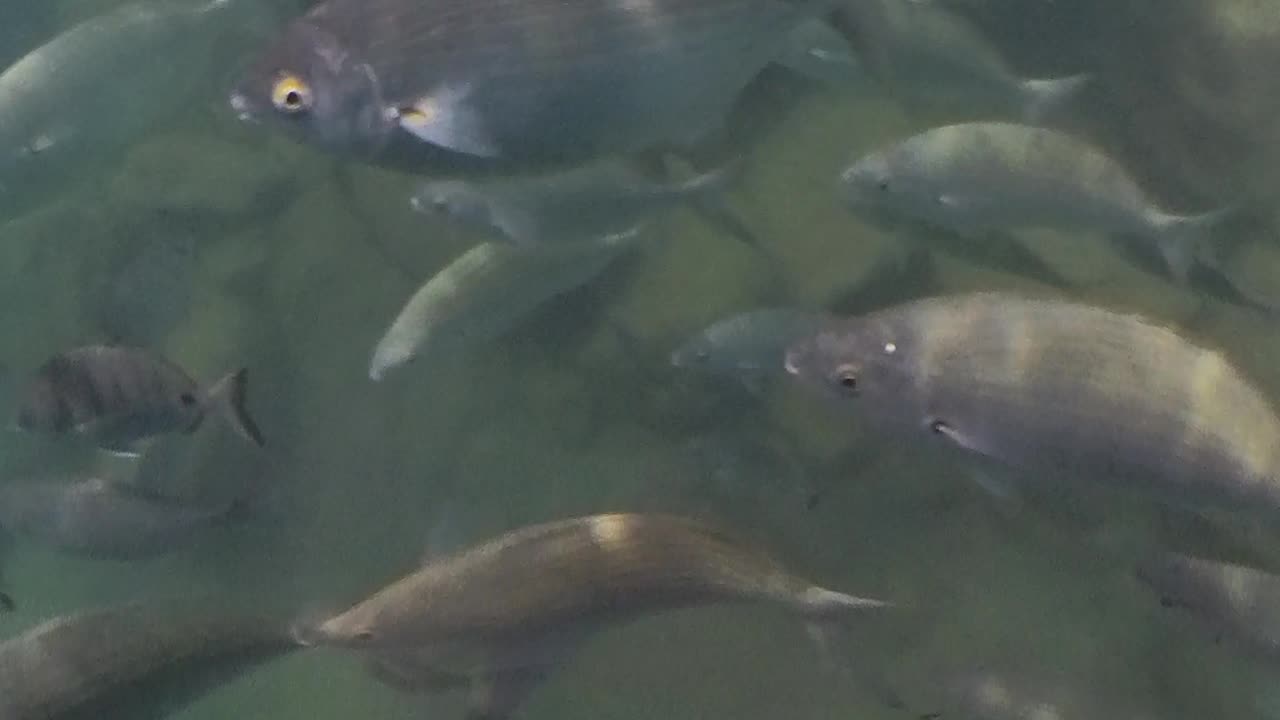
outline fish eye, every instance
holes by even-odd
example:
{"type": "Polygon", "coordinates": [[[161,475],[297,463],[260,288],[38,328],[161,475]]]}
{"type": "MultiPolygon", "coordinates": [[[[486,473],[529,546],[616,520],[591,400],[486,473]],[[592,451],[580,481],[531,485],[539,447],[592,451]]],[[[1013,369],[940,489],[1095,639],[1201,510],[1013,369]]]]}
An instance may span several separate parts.
{"type": "Polygon", "coordinates": [[[182,405],[189,407],[196,403],[196,398],[192,393],[188,392],[184,392],[178,397],[182,405]]]}
{"type": "Polygon", "coordinates": [[[374,633],[369,630],[361,630],[353,635],[352,638],[355,643],[363,645],[371,643],[374,639],[374,633]]]}
{"type": "Polygon", "coordinates": [[[885,178],[881,179],[877,182],[877,186],[880,191],[885,192],[889,191],[890,187],[889,179],[885,178]]]}
{"type": "Polygon", "coordinates": [[[312,95],[310,87],[298,76],[291,74],[282,74],[272,88],[272,102],[277,109],[287,113],[295,113],[310,109],[312,101],[312,95]]]}
{"type": "Polygon", "coordinates": [[[846,364],[837,368],[834,379],[841,389],[847,393],[852,395],[857,393],[858,385],[857,369],[855,366],[846,364]]]}

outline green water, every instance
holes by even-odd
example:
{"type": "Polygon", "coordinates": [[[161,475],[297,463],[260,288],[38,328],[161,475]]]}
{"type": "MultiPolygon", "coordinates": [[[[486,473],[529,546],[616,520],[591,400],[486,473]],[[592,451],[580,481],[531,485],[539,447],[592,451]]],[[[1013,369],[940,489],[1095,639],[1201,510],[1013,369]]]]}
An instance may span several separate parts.
{"type": "MultiPolygon", "coordinates": [[[[1046,678],[1047,695],[1102,710],[1077,717],[1262,717],[1274,671],[1229,652],[1161,608],[1123,565],[1098,552],[1098,540],[1196,550],[1215,546],[1253,557],[1242,539],[1198,532],[1196,523],[1132,497],[1083,493],[1029,509],[986,495],[951,459],[884,438],[794,387],[772,384],[759,394],[666,367],[667,354],[687,336],[728,313],[780,302],[852,312],[923,294],[981,288],[1061,292],[989,260],[942,252],[923,238],[863,225],[837,202],[834,179],[850,157],[937,123],[880,95],[808,94],[754,150],[748,172],[729,200],[771,251],[758,253],[683,210],[661,225],[660,239],[615,264],[594,283],[549,303],[508,336],[440,362],[415,364],[374,385],[365,376],[372,346],[418,284],[481,238],[408,209],[415,178],[333,159],[227,115],[222,94],[211,93],[106,167],[88,169],[79,183],[0,227],[0,358],[21,373],[59,350],[105,339],[90,318],[96,283],[152,233],[193,232],[199,248],[189,312],[156,346],[199,378],[212,379],[236,365],[251,368],[250,406],[270,444],[258,453],[216,422],[185,439],[167,486],[214,494],[244,487],[266,488],[251,517],[161,559],[123,563],[82,560],[16,541],[3,557],[3,584],[18,600],[18,611],[0,617],[0,638],[61,613],[142,597],[226,591],[312,612],[342,608],[416,565],[437,526],[458,546],[528,523],[593,512],[662,509],[725,519],[770,545],[798,571],[830,587],[893,601],[899,609],[858,620],[840,646],[858,667],[886,673],[913,710],[932,711],[945,673],[991,664],[1046,678]]],[[[1261,294],[1276,291],[1275,206],[1280,5],[1242,0],[993,2],[971,12],[1027,73],[1095,71],[1100,82],[1073,125],[1101,140],[1169,202],[1199,209],[1229,200],[1247,204],[1250,223],[1224,246],[1230,277],[1261,294]]],[[[657,617],[598,635],[521,710],[525,718],[903,718],[847,675],[826,667],[795,620],[763,608],[711,608],[657,617]]],[[[1103,238],[1037,232],[1023,236],[1032,253],[1070,285],[1070,296],[1148,314],[1222,348],[1271,395],[1280,397],[1278,321],[1202,285],[1181,286],[1135,263],[1103,238]]],[[[462,697],[410,697],[375,683],[352,656],[310,649],[238,678],[173,716],[185,720],[240,718],[460,717],[462,697]]],[[[9,432],[0,465],[14,479],[84,463],[51,444],[9,432]]],[[[117,4],[107,0],[67,1],[31,29],[35,38],[117,4]]]]}

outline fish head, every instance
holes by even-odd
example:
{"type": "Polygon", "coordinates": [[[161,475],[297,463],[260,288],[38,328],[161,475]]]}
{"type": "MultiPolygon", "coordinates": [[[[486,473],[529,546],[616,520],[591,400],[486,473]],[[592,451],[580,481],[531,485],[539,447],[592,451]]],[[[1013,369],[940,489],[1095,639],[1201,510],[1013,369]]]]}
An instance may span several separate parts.
{"type": "Polygon", "coordinates": [[[910,346],[892,325],[869,318],[852,318],[835,324],[791,344],[786,352],[784,367],[788,373],[831,397],[866,408],[874,412],[896,407],[907,397],[913,383],[910,346]]]}
{"type": "Polygon", "coordinates": [[[936,202],[939,192],[930,186],[928,174],[922,171],[916,154],[909,145],[903,145],[871,153],[858,159],[841,173],[841,183],[844,199],[855,211],[880,210],[903,216],[915,217],[921,214],[923,205],[936,202]]]}
{"type": "Polygon", "coordinates": [[[351,55],[336,36],[303,18],[288,27],[278,41],[256,60],[242,76],[228,97],[231,107],[242,120],[267,123],[283,129],[299,139],[338,154],[371,155],[383,147],[395,127],[394,113],[388,113],[377,77],[370,66],[351,55]]]}
{"type": "Polygon", "coordinates": [[[463,223],[488,227],[494,224],[490,202],[481,189],[466,181],[450,180],[431,182],[423,185],[410,201],[414,210],[420,213],[446,216],[463,223]]]}
{"type": "Polygon", "coordinates": [[[294,628],[294,634],[301,644],[309,646],[320,645],[358,649],[375,646],[379,643],[380,638],[372,618],[362,611],[362,606],[359,605],[348,611],[308,627],[294,628]]]}
{"type": "Polygon", "coordinates": [[[699,334],[688,341],[673,351],[670,357],[670,363],[673,367],[682,368],[710,368],[715,358],[715,345],[705,334],[699,334]]]}

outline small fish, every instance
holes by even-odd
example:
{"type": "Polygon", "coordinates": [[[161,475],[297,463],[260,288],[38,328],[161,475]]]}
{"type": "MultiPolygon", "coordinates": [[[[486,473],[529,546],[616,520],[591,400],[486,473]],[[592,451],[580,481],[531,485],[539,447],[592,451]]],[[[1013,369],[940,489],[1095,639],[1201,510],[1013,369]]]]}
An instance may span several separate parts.
{"type": "Polygon", "coordinates": [[[93,477],[69,482],[12,482],[0,487],[0,528],[13,535],[33,539],[63,550],[93,558],[123,560],[152,556],[178,549],[182,543],[235,509],[238,503],[219,508],[200,508],[140,490],[122,482],[93,477]]]}
{"type": "MultiPolygon", "coordinates": [[[[886,603],[823,589],[785,571],[775,560],[724,531],[693,520],[663,515],[607,514],[529,526],[428,564],[340,614],[296,630],[303,643],[356,649],[396,659],[383,669],[407,682],[423,676],[423,667],[437,670],[436,683],[447,687],[450,676],[475,678],[480,717],[493,717],[487,697],[521,698],[566,659],[578,642],[597,629],[661,611],[731,602],[760,602],[779,606],[814,623],[828,623],[886,603]]],[[[499,703],[504,715],[515,704],[510,699],[499,703]]]]}
{"type": "Polygon", "coordinates": [[[246,73],[229,99],[234,110],[246,119],[265,119],[322,148],[372,162],[436,175],[568,167],[595,159],[695,141],[722,125],[742,89],[783,50],[789,31],[803,19],[830,7],[832,0],[656,0],[638,4],[568,4],[558,0],[457,0],[326,0],[288,26],[246,73]]]}
{"type": "Polygon", "coordinates": [[[640,233],[635,230],[582,243],[556,243],[529,248],[508,243],[484,243],[470,249],[423,284],[406,303],[374,349],[368,377],[379,382],[388,371],[426,354],[449,352],[467,344],[499,337],[545,301],[582,285],[604,270],[618,255],[638,241],[640,233]]]}
{"type": "Polygon", "coordinates": [[[895,213],[959,231],[1044,227],[1066,230],[1133,234],[1154,240],[1174,277],[1185,280],[1196,257],[1197,245],[1233,208],[1192,216],[1172,214],[1158,207],[1123,167],[1094,145],[1057,131],[1008,123],[981,122],[952,125],[932,129],[856,160],[840,177],[847,198],[853,205],[887,209],[895,213]]]}
{"type": "Polygon", "coordinates": [[[212,55],[210,48],[222,29],[223,9],[232,5],[231,0],[214,0],[207,2],[144,2],[123,5],[72,27],[26,55],[0,73],[0,206],[13,213],[55,192],[64,192],[68,183],[140,139],[158,121],[186,107],[195,90],[200,87],[212,55]]]}
{"type": "Polygon", "coordinates": [[[1163,553],[1139,564],[1135,572],[1137,577],[1159,594],[1162,605],[1184,609],[1220,638],[1225,638],[1246,653],[1273,661],[1280,660],[1280,577],[1254,568],[1172,553],[1163,553]]]}
{"type": "Polygon", "coordinates": [[[146,602],[61,616],[0,644],[0,716],[6,720],[70,720],[82,718],[165,718],[214,688],[257,665],[287,654],[297,648],[282,621],[257,613],[226,609],[196,608],[193,604],[146,602]]]}
{"type": "Polygon", "coordinates": [[[550,175],[477,181],[457,180],[434,181],[424,184],[411,200],[412,207],[420,213],[445,213],[454,220],[486,231],[495,240],[524,245],[537,245],[552,242],[584,242],[608,235],[625,232],[664,210],[723,192],[730,176],[727,170],[711,172],[684,182],[665,184],[646,179],[634,172],[615,166],[589,166],[550,175]]]}
{"type": "Polygon", "coordinates": [[[670,361],[673,366],[683,368],[696,368],[720,373],[743,374],[784,374],[785,352],[794,341],[812,334],[835,318],[824,313],[793,308],[769,308],[750,311],[728,317],[714,323],[689,339],[672,353],[670,361]]]}
{"type": "Polygon", "coordinates": [[[1088,85],[1089,75],[1044,79],[1028,79],[1017,76],[987,39],[969,22],[946,7],[929,2],[905,2],[901,0],[859,0],[842,6],[858,29],[858,52],[872,74],[907,104],[947,108],[989,108],[1014,115],[1029,122],[1039,121],[1077,96],[1088,85]]]}
{"type": "Polygon", "coordinates": [[[180,323],[189,310],[196,268],[197,244],[192,233],[160,234],[144,240],[134,253],[123,262],[95,299],[93,306],[97,321],[107,336],[118,342],[139,345],[159,344],[180,323]]]}
{"type": "Polygon", "coordinates": [[[246,408],[247,369],[239,369],[203,390],[178,366],[144,349],[120,346],[86,346],[55,355],[38,369],[19,393],[17,424],[23,430],[47,433],[75,433],[90,438],[102,448],[125,454],[137,454],[135,445],[144,439],[170,432],[190,433],[197,429],[212,409],[222,414],[236,432],[260,447],[265,440],[246,408]]]}
{"type": "Polygon", "coordinates": [[[1280,421],[1267,397],[1220,352],[1195,345],[1178,334],[1141,317],[1077,303],[999,293],[976,293],[928,298],[837,321],[790,347],[785,360],[789,373],[863,415],[880,428],[975,453],[1036,476],[1061,474],[1148,492],[1167,502],[1280,514],[1280,421]]]}

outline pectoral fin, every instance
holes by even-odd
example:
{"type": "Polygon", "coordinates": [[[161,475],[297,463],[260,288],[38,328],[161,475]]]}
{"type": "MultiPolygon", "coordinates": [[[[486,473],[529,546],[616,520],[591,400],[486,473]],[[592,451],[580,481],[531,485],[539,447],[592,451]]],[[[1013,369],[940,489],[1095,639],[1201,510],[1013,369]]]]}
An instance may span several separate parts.
{"type": "Polygon", "coordinates": [[[539,687],[557,666],[553,665],[533,665],[524,667],[503,670],[491,675],[475,680],[472,685],[466,716],[466,720],[507,720],[529,695],[539,687]]]}
{"type": "Polygon", "coordinates": [[[495,157],[501,154],[499,149],[484,127],[480,117],[466,102],[469,90],[445,87],[430,95],[419,98],[394,110],[394,116],[401,128],[424,141],[455,152],[484,157],[495,157]]]}

